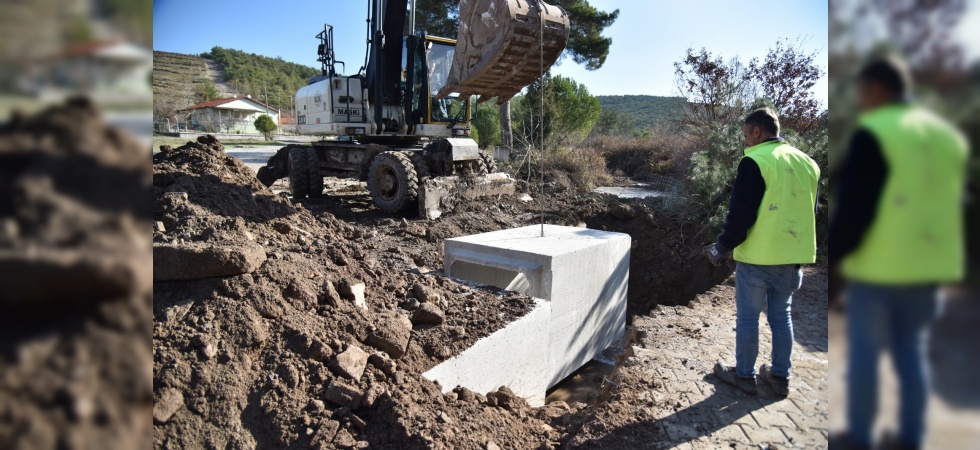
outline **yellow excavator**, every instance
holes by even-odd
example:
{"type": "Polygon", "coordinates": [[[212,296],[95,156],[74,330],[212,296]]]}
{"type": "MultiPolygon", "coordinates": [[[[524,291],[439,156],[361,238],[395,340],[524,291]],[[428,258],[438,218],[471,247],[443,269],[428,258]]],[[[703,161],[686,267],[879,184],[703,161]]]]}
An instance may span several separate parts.
{"type": "MultiPolygon", "coordinates": [[[[480,102],[495,98],[502,104],[545,73],[559,57],[569,40],[569,19],[563,8],[535,0],[460,0],[457,40],[417,33],[405,35],[404,29],[414,30],[414,3],[410,10],[408,0],[370,0],[366,62],[355,75],[340,75],[335,69],[346,64],[334,58],[333,26],[327,25],[316,37],[321,73],[296,93],[297,132],[325,138],[309,145],[288,145],[277,152],[258,172],[258,179],[269,187],[279,178],[288,178],[293,199],[323,196],[323,176],[350,176],[366,181],[375,206],[387,213],[397,213],[418,204],[420,214],[431,218],[441,199],[425,197],[427,192],[451,192],[454,197],[472,199],[480,197],[480,187],[510,183],[505,176],[492,176],[496,166],[492,157],[481,151],[470,136],[471,98],[475,95],[480,102]],[[473,182],[459,183],[466,193],[452,187],[457,176],[484,177],[473,182]],[[440,188],[426,190],[427,183],[440,188]]],[[[499,189],[486,189],[496,194],[499,189]]]]}

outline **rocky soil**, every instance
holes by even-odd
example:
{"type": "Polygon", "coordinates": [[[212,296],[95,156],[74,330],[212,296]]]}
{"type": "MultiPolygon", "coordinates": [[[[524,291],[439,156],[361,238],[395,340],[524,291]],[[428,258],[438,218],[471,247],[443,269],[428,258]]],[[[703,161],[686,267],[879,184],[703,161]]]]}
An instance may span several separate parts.
{"type": "Polygon", "coordinates": [[[507,390],[479,394],[462,388],[442,395],[440,387],[420,374],[526,313],[531,303],[527,296],[461,283],[442,277],[442,241],[447,238],[537,223],[541,208],[548,223],[630,232],[634,239],[629,300],[631,313],[644,314],[657,304],[684,303],[727,277],[732,269],[711,267],[699,254],[710,239],[697,224],[655,216],[641,203],[622,203],[610,197],[575,194],[555,175],[544,198],[494,198],[460,207],[436,221],[387,216],[374,209],[362,183],[330,183],[327,196],[294,204],[282,193],[262,186],[247,166],[224,153],[221,143],[208,135],[178,148],[163,146],[153,159],[153,446],[163,448],[555,448],[580,426],[589,404],[556,402],[535,410],[507,390]]]}
{"type": "Polygon", "coordinates": [[[149,413],[153,403],[151,340],[152,273],[149,235],[151,170],[144,146],[125,133],[106,125],[91,102],[77,98],[31,117],[18,114],[0,128],[0,311],[0,446],[4,449],[139,448],[149,446],[152,430],[149,413]]]}

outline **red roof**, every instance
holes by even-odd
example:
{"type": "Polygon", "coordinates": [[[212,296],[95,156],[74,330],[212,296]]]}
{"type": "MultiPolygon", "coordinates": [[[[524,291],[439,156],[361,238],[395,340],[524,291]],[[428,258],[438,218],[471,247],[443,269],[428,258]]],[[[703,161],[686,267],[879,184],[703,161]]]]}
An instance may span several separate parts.
{"type": "Polygon", "coordinates": [[[237,96],[235,97],[220,99],[204,102],[181,109],[178,111],[185,111],[219,106],[236,100],[243,99],[250,101],[263,106],[272,111],[275,111],[278,115],[279,110],[247,96],[237,96]]]}
{"type": "Polygon", "coordinates": [[[123,43],[123,41],[119,39],[111,39],[109,40],[90,42],[72,45],[65,48],[51,57],[54,58],[64,58],[74,56],[91,54],[103,48],[115,46],[123,43]]]}

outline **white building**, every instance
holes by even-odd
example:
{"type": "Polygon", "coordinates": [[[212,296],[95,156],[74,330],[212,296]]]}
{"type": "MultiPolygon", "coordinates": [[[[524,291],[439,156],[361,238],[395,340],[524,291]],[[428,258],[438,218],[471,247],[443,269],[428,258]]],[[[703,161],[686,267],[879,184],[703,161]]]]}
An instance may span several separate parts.
{"type": "Polygon", "coordinates": [[[269,115],[275,123],[279,125],[279,110],[271,107],[248,96],[235,97],[216,100],[201,103],[179,110],[180,127],[190,129],[209,132],[255,134],[259,133],[254,126],[255,119],[264,114],[269,115]]]}
{"type": "Polygon", "coordinates": [[[35,88],[42,97],[56,98],[79,93],[86,93],[102,104],[150,104],[152,100],[152,91],[149,78],[152,70],[152,53],[141,46],[119,40],[108,40],[71,46],[52,56],[39,60],[39,75],[35,80],[35,88]]]}

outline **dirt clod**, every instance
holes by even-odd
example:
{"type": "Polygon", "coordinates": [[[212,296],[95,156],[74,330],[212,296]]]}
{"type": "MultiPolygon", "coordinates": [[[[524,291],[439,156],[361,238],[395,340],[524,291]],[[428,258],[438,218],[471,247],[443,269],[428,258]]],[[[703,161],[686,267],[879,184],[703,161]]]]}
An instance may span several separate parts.
{"type": "Polygon", "coordinates": [[[415,309],[411,319],[412,323],[416,325],[437,325],[442,324],[445,319],[443,311],[432,303],[423,303],[415,309]]]}
{"type": "Polygon", "coordinates": [[[179,409],[184,405],[184,398],[179,390],[172,388],[167,388],[162,391],[159,398],[154,402],[153,411],[153,416],[154,422],[162,424],[167,423],[176,412],[179,409]]]}
{"type": "Polygon", "coordinates": [[[326,400],[339,406],[347,407],[353,409],[357,409],[360,405],[362,395],[360,391],[354,387],[340,382],[333,382],[326,390],[324,395],[326,400]]]}
{"type": "Polygon", "coordinates": [[[410,326],[406,326],[404,322],[396,318],[387,317],[380,320],[373,331],[369,332],[366,343],[386,353],[393,359],[398,359],[404,354],[411,335],[411,331],[410,326]]]}
{"type": "Polygon", "coordinates": [[[335,357],[335,368],[337,373],[356,382],[360,379],[367,365],[368,358],[368,354],[356,345],[351,345],[349,348],[335,357]]]}
{"type": "Polygon", "coordinates": [[[224,246],[216,245],[156,243],[153,248],[154,279],[162,281],[177,280],[191,280],[204,278],[243,274],[253,272],[266,261],[266,254],[264,249],[256,244],[234,245],[224,246]]]}

